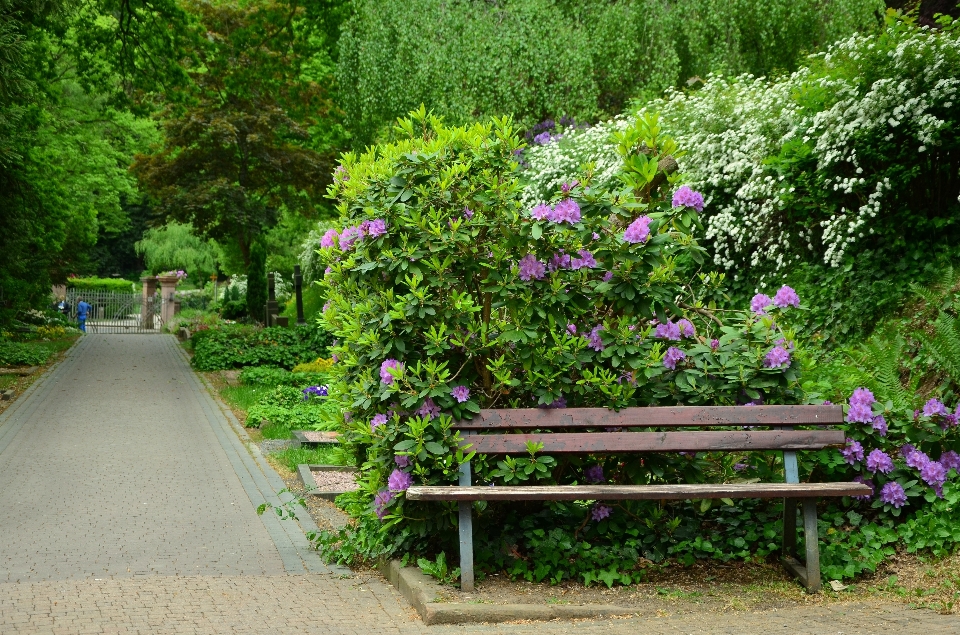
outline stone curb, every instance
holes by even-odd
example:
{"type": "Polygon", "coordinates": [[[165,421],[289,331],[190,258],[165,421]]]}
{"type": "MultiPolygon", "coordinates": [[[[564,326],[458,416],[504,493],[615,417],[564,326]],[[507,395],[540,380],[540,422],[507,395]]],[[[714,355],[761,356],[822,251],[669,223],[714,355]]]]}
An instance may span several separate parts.
{"type": "Polygon", "coordinates": [[[557,619],[579,619],[634,615],[636,611],[630,608],[611,605],[474,604],[437,602],[439,584],[416,567],[402,567],[399,560],[382,561],[378,570],[418,612],[425,625],[483,623],[497,623],[523,620],[534,621],[547,621],[557,619]]]}

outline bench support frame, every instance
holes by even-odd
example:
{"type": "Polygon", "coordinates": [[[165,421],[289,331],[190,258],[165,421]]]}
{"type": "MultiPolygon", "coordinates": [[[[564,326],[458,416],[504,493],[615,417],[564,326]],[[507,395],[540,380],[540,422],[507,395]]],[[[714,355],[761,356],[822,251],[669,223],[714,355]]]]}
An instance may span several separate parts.
{"type": "MultiPolygon", "coordinates": [[[[819,557],[819,541],[817,523],[817,498],[802,499],[802,513],[805,549],[805,559],[801,562],[797,557],[797,510],[799,499],[784,499],[782,563],[786,569],[800,580],[808,593],[817,593],[821,588],[819,557]]],[[[784,463],[787,483],[799,483],[796,452],[784,452],[784,463]]]]}
{"type": "MultiPolygon", "coordinates": [[[[474,592],[474,569],[473,546],[472,517],[472,501],[460,501],[458,505],[459,519],[458,525],[459,535],[461,582],[461,591],[474,592]]],[[[472,482],[471,463],[467,461],[460,465],[459,486],[471,486],[472,482]]]]}

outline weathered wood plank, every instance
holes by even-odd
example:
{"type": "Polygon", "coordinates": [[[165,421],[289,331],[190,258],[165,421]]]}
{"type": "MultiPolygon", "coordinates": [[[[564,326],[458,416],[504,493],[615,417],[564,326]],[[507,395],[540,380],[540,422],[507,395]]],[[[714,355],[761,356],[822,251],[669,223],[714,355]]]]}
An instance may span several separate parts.
{"type": "Polygon", "coordinates": [[[462,430],[479,430],[536,428],[540,429],[559,428],[703,427],[722,426],[822,426],[843,424],[842,406],[772,405],[765,406],[669,407],[645,407],[629,408],[616,412],[602,408],[545,409],[538,408],[482,410],[476,418],[459,422],[455,427],[462,430]]]}
{"type": "Polygon", "coordinates": [[[615,485],[551,486],[473,486],[469,487],[447,486],[412,486],[405,492],[408,500],[438,501],[462,501],[485,500],[489,501],[556,500],[671,500],[734,498],[806,498],[868,495],[871,489],[858,482],[841,482],[837,483],[768,483],[692,484],[621,486],[615,485]]]}
{"type": "Polygon", "coordinates": [[[462,445],[482,454],[506,454],[527,453],[527,442],[543,443],[542,453],[692,452],[707,451],[804,450],[813,450],[833,446],[842,446],[845,442],[845,433],[840,430],[775,430],[771,431],[706,431],[684,432],[617,432],[471,435],[463,440],[462,445]]]}

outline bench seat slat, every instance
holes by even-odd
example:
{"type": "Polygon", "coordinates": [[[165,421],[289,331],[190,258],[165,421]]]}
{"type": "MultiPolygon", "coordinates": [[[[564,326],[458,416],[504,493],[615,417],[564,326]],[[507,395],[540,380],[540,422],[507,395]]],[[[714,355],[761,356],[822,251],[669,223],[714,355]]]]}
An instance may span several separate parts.
{"type": "Polygon", "coordinates": [[[459,421],[455,429],[467,430],[578,428],[677,427],[760,426],[822,426],[843,424],[842,406],[788,405],[770,405],[772,406],[651,407],[629,408],[617,412],[603,408],[544,409],[543,408],[482,410],[479,415],[470,420],[459,421]]]}
{"type": "Polygon", "coordinates": [[[690,484],[625,486],[615,485],[549,486],[412,486],[405,492],[408,500],[436,501],[478,501],[575,500],[673,500],[733,498],[808,498],[870,495],[870,487],[857,482],[839,482],[835,483],[774,483],[690,484]]]}
{"type": "Polygon", "coordinates": [[[500,434],[470,435],[464,438],[461,445],[482,454],[514,454],[527,452],[527,442],[543,443],[543,453],[693,452],[708,451],[803,450],[814,450],[832,446],[842,446],[845,442],[845,433],[840,430],[776,430],[770,431],[639,432],[562,433],[556,434],[500,434]]]}

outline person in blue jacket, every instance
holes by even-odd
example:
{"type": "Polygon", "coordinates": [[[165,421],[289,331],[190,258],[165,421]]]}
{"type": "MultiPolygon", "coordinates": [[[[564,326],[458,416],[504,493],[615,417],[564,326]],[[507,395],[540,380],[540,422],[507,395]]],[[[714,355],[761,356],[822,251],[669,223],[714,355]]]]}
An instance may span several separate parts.
{"type": "Polygon", "coordinates": [[[79,325],[79,329],[83,332],[86,332],[85,324],[87,317],[87,315],[92,308],[93,307],[81,298],[77,305],[77,317],[79,325]]]}

